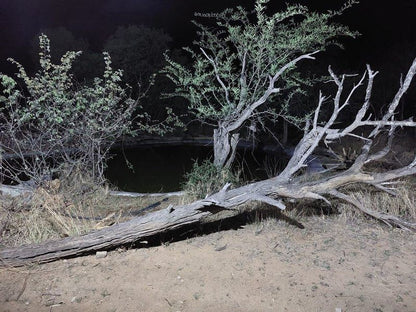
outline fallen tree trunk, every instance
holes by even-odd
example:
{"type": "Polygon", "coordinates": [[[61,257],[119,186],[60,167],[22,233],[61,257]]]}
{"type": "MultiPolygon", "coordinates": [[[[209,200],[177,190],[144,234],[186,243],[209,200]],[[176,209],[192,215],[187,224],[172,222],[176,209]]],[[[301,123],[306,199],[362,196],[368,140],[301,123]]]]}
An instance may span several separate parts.
{"type": "Polygon", "coordinates": [[[170,197],[181,196],[185,195],[185,192],[181,191],[176,192],[160,193],[138,193],[134,192],[116,191],[109,191],[109,195],[119,197],[129,197],[133,198],[140,197],[170,197]]]}
{"type": "Polygon", "coordinates": [[[165,231],[172,230],[184,225],[196,223],[204,216],[211,212],[197,209],[204,206],[198,203],[193,204],[184,206],[175,209],[172,213],[168,210],[160,210],[132,220],[77,237],[70,237],[60,240],[47,242],[42,244],[25,246],[8,249],[4,249],[0,251],[0,260],[2,265],[18,266],[30,263],[43,263],[66,257],[81,255],[89,252],[113,248],[125,244],[138,241],[145,238],[165,231]]]}
{"type": "MultiPolygon", "coordinates": [[[[174,197],[186,195],[183,191],[163,193],[138,193],[134,192],[116,191],[109,191],[109,196],[122,197],[128,197],[132,198],[143,197],[174,197]]],[[[27,195],[32,195],[35,190],[34,187],[27,186],[19,184],[20,185],[8,185],[0,184],[0,194],[6,195],[11,197],[15,197],[27,195]]]]}
{"type": "MultiPolygon", "coordinates": [[[[374,176],[362,173],[357,173],[351,170],[335,176],[311,182],[301,182],[297,181],[283,182],[278,177],[254,183],[235,189],[227,190],[228,184],[219,192],[202,200],[197,201],[190,204],[175,207],[171,206],[165,209],[153,212],[113,226],[78,237],[70,237],[60,240],[40,244],[0,250],[0,260],[2,265],[18,266],[30,263],[41,263],[53,261],[62,258],[76,256],[100,250],[111,249],[129,243],[138,242],[154,235],[163,233],[172,230],[176,230],[187,225],[198,224],[212,217],[220,211],[225,210],[234,210],[238,214],[238,206],[251,201],[263,202],[282,210],[286,209],[284,203],[280,198],[292,198],[297,199],[306,198],[327,200],[323,195],[331,195],[349,201],[350,197],[341,193],[336,193],[332,191],[346,184],[361,182],[370,184],[376,181],[374,176]]],[[[404,221],[392,215],[382,214],[366,209],[356,203],[352,202],[365,213],[392,225],[411,230],[416,231],[416,224],[404,221]]],[[[405,176],[411,174],[416,174],[416,165],[410,169],[394,170],[385,173],[389,179],[405,176]]]]}
{"type": "Polygon", "coordinates": [[[27,195],[31,195],[33,193],[34,189],[28,186],[20,185],[8,185],[0,184],[0,194],[6,195],[11,197],[15,197],[27,195]]]}
{"type": "Polygon", "coordinates": [[[394,189],[390,188],[391,181],[403,177],[416,174],[416,157],[407,165],[400,168],[379,173],[366,170],[365,165],[380,160],[389,152],[396,127],[416,127],[416,123],[411,120],[395,121],[395,111],[402,96],[408,88],[413,77],[416,73],[416,58],[383,118],[379,120],[371,120],[366,116],[370,101],[373,79],[376,74],[368,66],[366,72],[346,97],[342,95],[344,80],[346,76],[338,77],[330,70],[329,71],[338,88],[337,93],[333,100],[334,104],[332,115],[326,123],[319,122],[320,108],[327,98],[321,95],[312,121],[306,123],[304,136],[295,149],[291,158],[283,171],[277,177],[228,190],[230,184],[226,184],[222,190],[210,196],[187,205],[173,206],[138,217],[127,222],[77,237],[72,237],[40,244],[0,250],[1,264],[17,266],[32,262],[43,263],[66,257],[75,256],[98,250],[109,249],[128,243],[137,242],[158,234],[211,220],[221,211],[231,211],[234,215],[239,213],[238,207],[250,201],[262,202],[281,210],[285,209],[285,199],[306,199],[321,200],[330,205],[330,198],[336,198],[350,203],[362,212],[387,224],[416,232],[416,224],[385,213],[373,211],[354,198],[340,191],[341,187],[353,184],[362,183],[373,186],[394,195],[394,189]],[[308,160],[321,141],[328,144],[348,135],[362,139],[361,151],[349,168],[342,172],[326,172],[312,178],[300,173],[302,168],[306,167],[308,160]],[[332,128],[340,112],[349,105],[349,100],[364,80],[368,74],[368,81],[364,103],[358,112],[354,121],[343,129],[332,128]],[[374,151],[373,140],[388,127],[388,141],[384,149],[374,151]],[[374,127],[373,131],[366,137],[356,135],[351,132],[362,126],[374,127]],[[340,98],[345,98],[343,103],[340,98]]]}

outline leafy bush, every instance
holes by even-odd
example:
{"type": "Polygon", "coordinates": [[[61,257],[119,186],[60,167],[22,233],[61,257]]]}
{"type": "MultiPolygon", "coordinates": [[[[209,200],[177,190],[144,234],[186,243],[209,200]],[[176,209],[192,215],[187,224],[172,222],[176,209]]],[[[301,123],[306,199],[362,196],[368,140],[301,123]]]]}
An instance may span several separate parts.
{"type": "Polygon", "coordinates": [[[230,183],[234,185],[240,185],[240,172],[235,173],[230,169],[223,169],[216,166],[209,160],[205,160],[200,164],[196,161],[193,165],[192,170],[188,173],[185,174],[186,181],[183,185],[183,189],[191,199],[198,199],[206,197],[209,194],[219,191],[226,183],[230,183]]]}
{"type": "Polygon", "coordinates": [[[122,85],[122,70],[113,70],[111,59],[108,53],[103,53],[105,66],[103,76],[95,79],[91,85],[77,83],[71,73],[73,62],[82,52],[69,51],[63,55],[59,64],[52,64],[49,39],[44,35],[40,35],[40,69],[32,77],[27,73],[22,65],[12,59],[8,59],[18,67],[17,77],[20,84],[9,76],[0,73],[0,83],[4,92],[0,98],[0,150],[7,154],[2,161],[3,173],[14,181],[19,182],[24,178],[39,184],[47,178],[70,174],[75,169],[90,173],[95,181],[102,182],[105,165],[111,147],[123,134],[132,134],[133,114],[138,122],[135,128],[141,130],[163,132],[167,129],[163,123],[151,128],[147,123],[149,118],[145,113],[137,114],[138,100],[134,100],[129,97],[130,89],[122,85]],[[17,87],[23,85],[23,90],[17,87]]]}

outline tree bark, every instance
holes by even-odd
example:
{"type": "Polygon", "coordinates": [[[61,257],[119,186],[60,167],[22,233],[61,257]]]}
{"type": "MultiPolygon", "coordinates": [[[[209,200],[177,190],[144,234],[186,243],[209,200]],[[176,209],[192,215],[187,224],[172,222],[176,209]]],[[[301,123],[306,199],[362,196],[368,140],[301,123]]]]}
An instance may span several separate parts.
{"type": "MultiPolygon", "coordinates": [[[[251,118],[256,110],[267,102],[270,96],[280,92],[280,88],[275,87],[276,82],[286,70],[293,66],[300,61],[304,59],[315,59],[314,55],[320,51],[314,51],[314,52],[302,55],[283,66],[276,72],[274,76],[270,76],[268,86],[263,95],[251,104],[241,105],[243,106],[238,105],[235,112],[237,115],[235,119],[227,121],[223,120],[219,122],[219,126],[216,130],[215,128],[213,137],[214,141],[214,164],[221,168],[229,168],[232,164],[235,158],[236,147],[239,140],[239,131],[245,122],[251,118]]],[[[217,71],[214,60],[207,55],[203,49],[201,50],[207,58],[213,65],[215,70],[217,71]]],[[[228,96],[228,91],[217,74],[217,79],[225,90],[228,96]]]]}
{"type": "Polygon", "coordinates": [[[239,140],[239,133],[233,133],[224,125],[220,124],[218,128],[214,130],[213,138],[214,152],[214,165],[220,168],[229,168],[232,164],[235,158],[237,147],[239,140]]]}

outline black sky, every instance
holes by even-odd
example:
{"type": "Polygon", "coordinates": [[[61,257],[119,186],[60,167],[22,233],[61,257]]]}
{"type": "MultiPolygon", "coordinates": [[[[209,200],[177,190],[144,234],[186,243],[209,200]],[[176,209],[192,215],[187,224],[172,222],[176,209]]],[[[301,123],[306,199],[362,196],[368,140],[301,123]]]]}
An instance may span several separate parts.
{"type": "MultiPolygon", "coordinates": [[[[192,38],[195,30],[190,22],[195,11],[205,12],[218,11],[228,7],[239,5],[253,7],[254,1],[217,0],[57,0],[0,0],[0,70],[7,68],[5,59],[10,56],[20,60],[26,60],[32,38],[42,29],[63,26],[79,37],[86,38],[97,51],[101,50],[104,40],[121,25],[142,24],[163,29],[172,36],[177,46],[186,45],[192,38]]],[[[359,39],[346,41],[346,51],[340,52],[339,57],[347,58],[352,67],[358,67],[367,62],[380,66],[384,64],[397,62],[410,64],[412,57],[411,53],[416,53],[416,0],[398,0],[392,1],[370,0],[360,0],[362,2],[349,10],[338,20],[363,34],[359,39]]],[[[315,0],[271,0],[271,5],[276,8],[281,7],[285,2],[305,4],[314,9],[324,10],[339,8],[344,1],[340,0],[323,1],[315,0]]]]}

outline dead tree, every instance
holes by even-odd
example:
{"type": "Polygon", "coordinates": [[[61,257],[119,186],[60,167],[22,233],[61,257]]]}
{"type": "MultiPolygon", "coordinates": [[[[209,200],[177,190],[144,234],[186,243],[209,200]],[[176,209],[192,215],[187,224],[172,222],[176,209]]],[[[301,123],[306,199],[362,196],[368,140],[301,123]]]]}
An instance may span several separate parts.
{"type": "Polygon", "coordinates": [[[358,83],[344,94],[345,75],[339,77],[329,67],[329,72],[338,90],[332,100],[332,112],[326,121],[322,122],[320,117],[322,106],[331,99],[320,94],[318,104],[312,120],[305,125],[303,137],[296,147],[293,155],[282,172],[275,177],[229,190],[230,184],[225,185],[221,191],[205,198],[189,204],[156,211],[120,224],[81,236],[29,246],[0,250],[0,261],[5,265],[20,265],[31,262],[49,262],[60,258],[79,255],[98,250],[114,248],[119,245],[144,240],[150,236],[171,230],[176,230],[186,225],[198,224],[223,210],[239,213],[238,207],[250,201],[262,202],[282,210],[286,208],[285,201],[289,199],[307,199],[320,200],[331,205],[331,200],[336,199],[348,202],[366,214],[391,226],[396,226],[407,230],[416,231],[416,224],[385,213],[370,210],[351,196],[341,191],[342,187],[353,184],[364,183],[394,195],[394,189],[390,188],[392,180],[416,174],[416,156],[408,165],[383,172],[370,172],[366,166],[383,158],[390,151],[396,127],[416,127],[416,123],[412,119],[395,121],[395,113],[402,97],[409,87],[416,72],[416,59],[415,59],[394,98],[382,118],[378,119],[371,118],[368,112],[372,91],[374,78],[377,74],[368,66],[358,83]],[[307,165],[307,161],[319,144],[331,145],[334,141],[347,136],[358,137],[362,142],[361,151],[350,167],[342,171],[327,172],[314,179],[307,179],[300,170],[307,165]],[[341,128],[334,127],[338,118],[350,104],[350,100],[366,81],[365,96],[361,106],[352,122],[341,128]],[[383,133],[387,133],[388,141],[384,148],[375,149],[373,141],[383,133]],[[357,135],[358,128],[371,128],[367,135],[357,135]]]}

